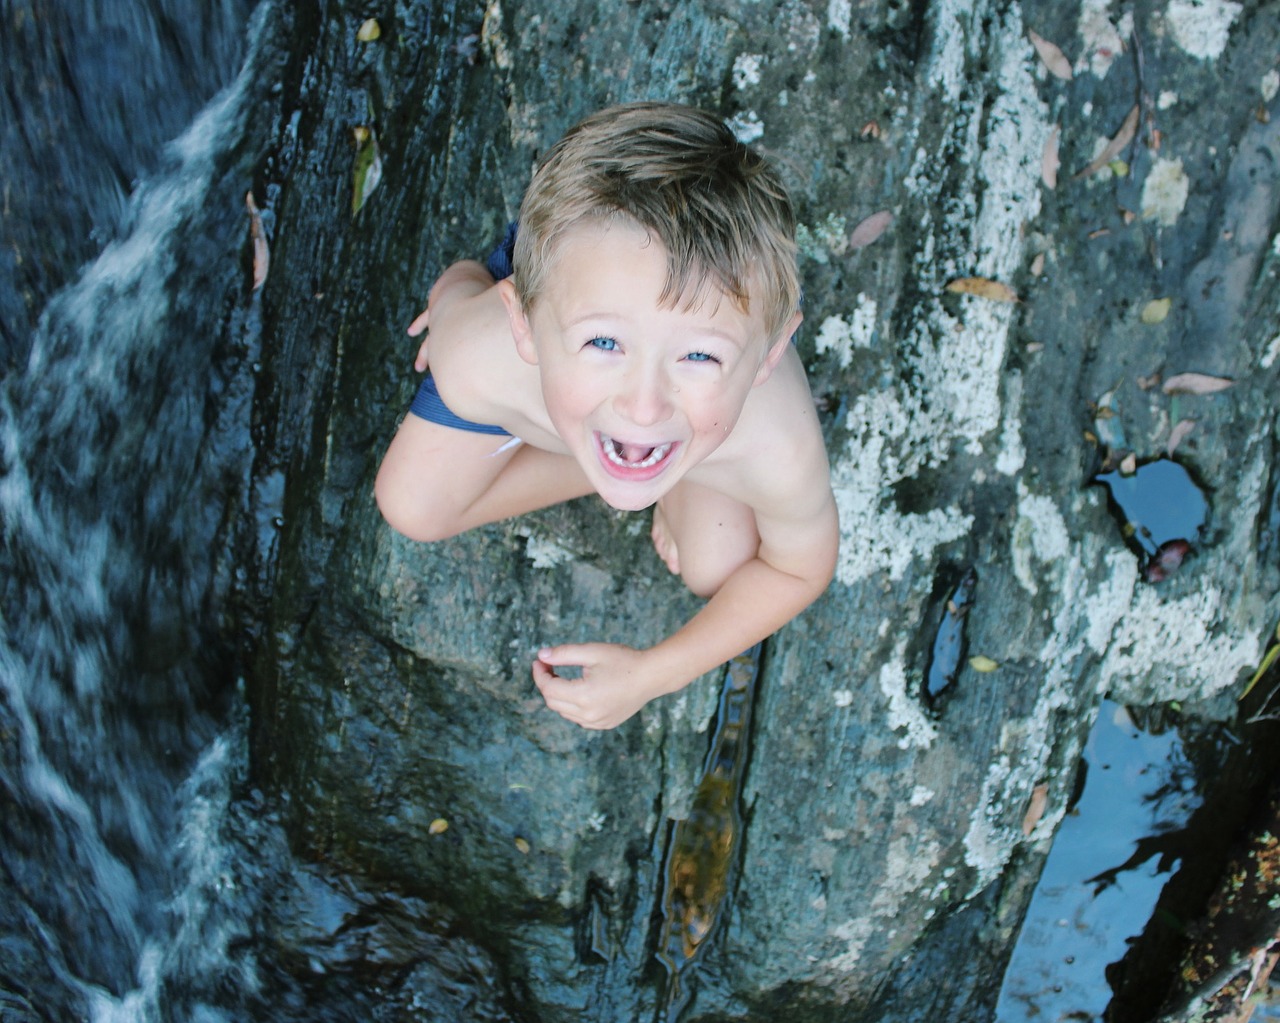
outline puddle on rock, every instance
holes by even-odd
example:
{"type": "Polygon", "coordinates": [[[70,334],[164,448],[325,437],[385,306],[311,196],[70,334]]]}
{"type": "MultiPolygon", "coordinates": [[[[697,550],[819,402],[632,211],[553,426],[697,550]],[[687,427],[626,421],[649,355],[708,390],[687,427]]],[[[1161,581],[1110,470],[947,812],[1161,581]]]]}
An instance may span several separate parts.
{"type": "Polygon", "coordinates": [[[1163,888],[1180,864],[1159,838],[1183,828],[1202,799],[1196,791],[1195,776],[1175,729],[1153,735],[1138,728],[1124,707],[1105,699],[1083,755],[1088,770],[1079,803],[1061,824],[1025,918],[1003,982],[996,1010],[997,1023],[1061,1020],[1100,1021],[1112,995],[1106,976],[1107,966],[1123,958],[1131,939],[1145,928],[1163,888]]]}
{"type": "Polygon", "coordinates": [[[1094,481],[1107,487],[1113,506],[1117,511],[1126,541],[1139,552],[1144,578],[1149,582],[1160,582],[1179,568],[1183,559],[1198,543],[1208,515],[1208,502],[1203,491],[1184,466],[1169,458],[1160,458],[1138,466],[1131,474],[1116,470],[1095,476],[1094,481]]]}

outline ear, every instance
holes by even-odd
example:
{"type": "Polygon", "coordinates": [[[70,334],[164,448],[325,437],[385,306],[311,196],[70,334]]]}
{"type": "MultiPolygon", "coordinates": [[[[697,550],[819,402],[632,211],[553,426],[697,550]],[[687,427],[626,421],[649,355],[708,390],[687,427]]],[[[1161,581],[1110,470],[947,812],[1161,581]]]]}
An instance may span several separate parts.
{"type": "Polygon", "coordinates": [[[506,309],[517,352],[524,361],[531,365],[538,365],[537,353],[533,342],[531,328],[522,303],[509,276],[497,282],[496,287],[506,309]]]}
{"type": "Polygon", "coordinates": [[[792,317],[782,329],[772,343],[756,375],[753,386],[758,386],[767,381],[782,359],[792,342],[793,336],[803,319],[802,313],[796,311],[792,317]]]}

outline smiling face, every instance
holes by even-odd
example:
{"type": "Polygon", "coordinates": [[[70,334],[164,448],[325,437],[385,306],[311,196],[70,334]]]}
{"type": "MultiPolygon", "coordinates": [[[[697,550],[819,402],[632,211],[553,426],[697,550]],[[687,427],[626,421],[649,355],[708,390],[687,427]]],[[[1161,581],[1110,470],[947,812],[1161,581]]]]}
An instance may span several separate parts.
{"type": "Polygon", "coordinates": [[[781,357],[799,315],[779,339],[767,338],[762,315],[750,315],[710,284],[690,302],[686,294],[673,304],[662,297],[668,278],[667,256],[662,244],[632,222],[591,221],[571,229],[559,244],[545,292],[525,311],[508,281],[500,283],[520,356],[539,367],[544,401],[553,426],[604,500],[616,509],[637,510],[653,504],[721,445],[734,426],[752,388],[765,381],[781,357]]]}

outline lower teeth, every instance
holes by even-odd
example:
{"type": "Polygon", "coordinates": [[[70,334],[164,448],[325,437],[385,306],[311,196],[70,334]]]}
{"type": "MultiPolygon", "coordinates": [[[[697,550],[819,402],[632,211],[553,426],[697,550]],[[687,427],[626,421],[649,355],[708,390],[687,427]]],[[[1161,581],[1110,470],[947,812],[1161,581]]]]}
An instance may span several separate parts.
{"type": "Polygon", "coordinates": [[[615,464],[628,469],[643,469],[655,465],[663,459],[669,450],[670,444],[661,445],[652,449],[649,455],[644,459],[638,462],[632,462],[625,460],[622,456],[619,443],[609,438],[608,443],[604,445],[604,449],[610,460],[615,464]]]}

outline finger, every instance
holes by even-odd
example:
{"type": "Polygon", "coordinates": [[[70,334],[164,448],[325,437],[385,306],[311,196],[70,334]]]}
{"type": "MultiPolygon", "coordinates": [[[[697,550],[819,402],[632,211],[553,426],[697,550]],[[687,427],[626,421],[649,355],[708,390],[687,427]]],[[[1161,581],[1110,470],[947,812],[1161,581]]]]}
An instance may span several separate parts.
{"type": "Polygon", "coordinates": [[[428,366],[428,340],[424,340],[420,346],[417,353],[414,364],[415,369],[419,372],[424,372],[428,366]]]}
{"type": "Polygon", "coordinates": [[[430,310],[428,306],[428,309],[423,310],[410,324],[407,331],[409,335],[415,337],[427,330],[429,323],[429,314],[430,310]]]}
{"type": "Polygon", "coordinates": [[[579,666],[586,667],[596,662],[594,644],[565,644],[560,646],[540,648],[537,655],[538,660],[548,665],[557,666],[579,666]]]}

